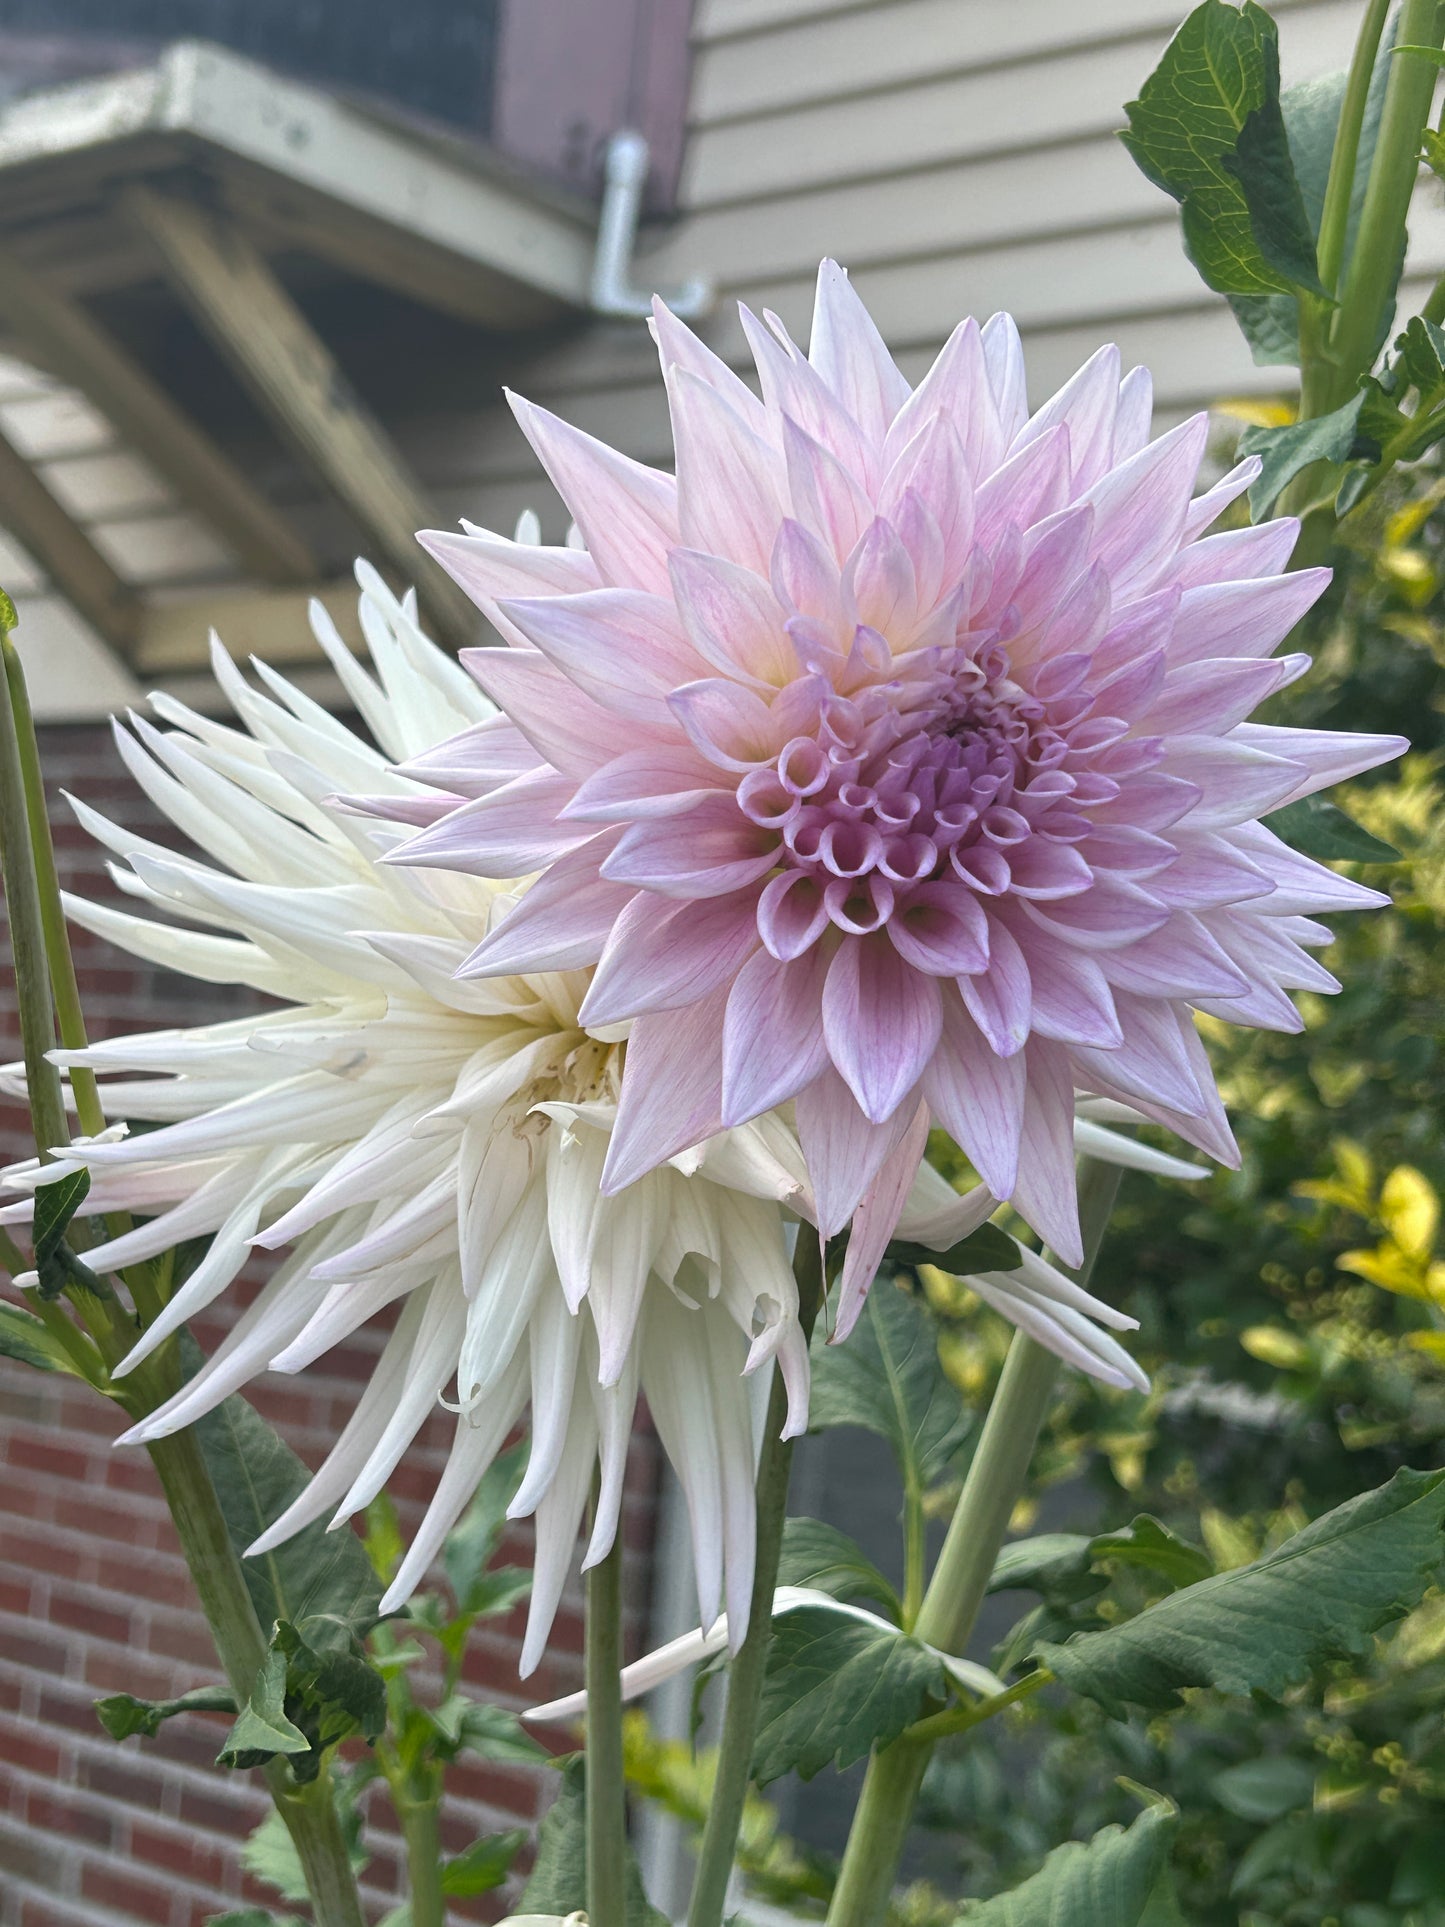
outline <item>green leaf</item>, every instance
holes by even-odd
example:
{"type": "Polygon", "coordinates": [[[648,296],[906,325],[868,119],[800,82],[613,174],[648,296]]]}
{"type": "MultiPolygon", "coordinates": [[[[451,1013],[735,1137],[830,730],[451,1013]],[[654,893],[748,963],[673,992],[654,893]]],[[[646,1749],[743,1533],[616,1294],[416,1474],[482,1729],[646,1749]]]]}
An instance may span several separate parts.
{"type": "Polygon", "coordinates": [[[887,1249],[887,1261],[912,1270],[926,1263],[956,1277],[1018,1269],[1023,1261],[1019,1245],[998,1226],[987,1223],[942,1252],[910,1241],[894,1241],[887,1249]]]}
{"type": "Polygon", "coordinates": [[[64,1235],[90,1189],[90,1174],[82,1168],[65,1177],[35,1188],[32,1236],[34,1263],[38,1279],[37,1289],[42,1299],[55,1300],[73,1282],[97,1293],[103,1289],[100,1282],[66,1245],[64,1235]]]}
{"type": "Polygon", "coordinates": [[[527,1828],[517,1828],[478,1839],[462,1852],[446,1862],[441,1870],[440,1885],[443,1894],[456,1897],[470,1897],[493,1890],[505,1880],[513,1862],[529,1838],[527,1828]]]}
{"type": "Polygon", "coordinates": [[[124,1693],[110,1696],[95,1702],[95,1710],[102,1725],[113,1739],[123,1740],[136,1734],[154,1738],[164,1720],[189,1712],[218,1712],[234,1715],[236,1711],[234,1698],[229,1689],[222,1686],[203,1686],[173,1699],[162,1701],[146,1701],[124,1693]]]}
{"type": "Polygon", "coordinates": [[[1091,1591],[1099,1589],[1090,1572],[1093,1541],[1086,1535],[1053,1533],[1015,1542],[1004,1546],[997,1555],[987,1589],[991,1592],[1027,1588],[1049,1597],[1074,1580],[1089,1577],[1091,1591]]]}
{"type": "MultiPolygon", "coordinates": [[[[1364,379],[1358,427],[1359,439],[1376,461],[1387,446],[1392,461],[1414,462],[1445,437],[1445,332],[1423,316],[1415,316],[1395,340],[1392,355],[1380,374],[1364,379]]],[[[1347,475],[1340,491],[1337,509],[1344,514],[1364,492],[1370,478],[1368,468],[1347,475]]]]}
{"type": "Polygon", "coordinates": [[[493,1761],[530,1765],[546,1762],[551,1756],[522,1727],[516,1715],[498,1707],[470,1700],[457,1694],[427,1715],[442,1742],[434,1748],[444,1758],[451,1758],[463,1750],[493,1761]]]}
{"type": "Polygon", "coordinates": [[[790,1611],[776,1619],[768,1655],[753,1764],[754,1777],[763,1785],[793,1769],[806,1780],[833,1760],[842,1768],[867,1754],[874,1744],[887,1744],[919,1716],[929,1696],[946,1697],[946,1678],[941,1660],[918,1641],[900,1631],[868,1624],[843,1611],[819,1606],[790,1611]]]}
{"type": "Polygon", "coordinates": [[[1323,294],[1317,275],[1313,235],[1294,170],[1280,102],[1277,33],[1271,17],[1251,0],[1238,8],[1222,0],[1205,0],[1185,20],[1136,100],[1126,107],[1130,127],[1120,138],[1145,175],[1180,203],[1186,250],[1208,286],[1228,295],[1286,293],[1298,287],[1323,294]]]}
{"type": "Polygon", "coordinates": [[[534,1576],[529,1569],[507,1566],[482,1572],[471,1585],[466,1596],[465,1614],[470,1617],[486,1617],[506,1613],[530,1595],[534,1576]]]}
{"type": "MultiPolygon", "coordinates": [[[[1332,155],[1348,78],[1343,70],[1300,82],[1283,92],[1280,103],[1292,162],[1311,234],[1318,238],[1332,155]]],[[[1230,296],[1230,305],[1259,365],[1298,365],[1298,301],[1292,294],[1230,296]]],[[[1394,17],[1387,23],[1368,91],[1346,231],[1346,260],[1352,250],[1377,138],[1391,62],[1389,56],[1396,23],[1394,17]]]]}
{"type": "Polygon", "coordinates": [[[75,1365],[63,1346],[51,1333],[42,1320],[13,1304],[0,1302],[0,1355],[47,1372],[61,1371],[80,1377],[75,1365]]]}
{"type": "Polygon", "coordinates": [[[1213,1572],[1213,1563],[1203,1551],[1180,1537],[1152,1515],[1142,1514],[1123,1530],[1098,1536],[1091,1543],[1090,1551],[1093,1561],[1107,1560],[1148,1569],[1162,1574],[1173,1587],[1188,1586],[1209,1578],[1213,1572]]]}
{"type": "Polygon", "coordinates": [[[297,1916],[291,1915],[280,1916],[261,1908],[245,1908],[207,1917],[206,1927],[304,1927],[304,1923],[297,1916]]]}
{"type": "Polygon", "coordinates": [[[1267,826],[1298,852],[1322,861],[1397,862],[1401,853],[1363,828],[1335,804],[1313,794],[1270,814],[1267,826]]]}
{"type": "MultiPolygon", "coordinates": [[[[558,1763],[563,1781],[557,1798],[541,1822],[533,1871],[513,1910],[513,1915],[538,1914],[562,1916],[587,1909],[585,1829],[585,1763],[579,1755],[558,1763]]],[[[625,1927],[667,1927],[666,1918],[647,1902],[634,1855],[629,1845],[627,1852],[625,1927]]]]}
{"type": "Polygon", "coordinates": [[[901,1618],[901,1606],[894,1588],[848,1535],[826,1523],[801,1515],[785,1520],[778,1576],[779,1586],[810,1587],[840,1599],[869,1599],[897,1623],[901,1618]]]}
{"type": "Polygon", "coordinates": [[[1339,408],[1326,415],[1281,427],[1251,427],[1242,435],[1237,449],[1241,457],[1254,453],[1262,459],[1261,472],[1249,490],[1250,517],[1258,523],[1268,515],[1279,495],[1296,475],[1317,462],[1340,463],[1347,459],[1355,443],[1363,393],[1358,393],[1339,408]]]}
{"type": "Polygon", "coordinates": [[[965,1906],[958,1927],[1183,1927],[1169,1869],[1169,1855],[1178,1817],[1172,1807],[1161,1804],[1147,1807],[1126,1831],[1116,1826],[1105,1827],[1086,1844],[1071,1842],[1053,1851],[1038,1872],[1011,1893],[965,1906]]]}
{"type": "Polygon", "coordinates": [[[251,1767],[280,1754],[304,1754],[310,1750],[310,1741],[285,1713],[287,1669],[286,1655],[274,1647],[268,1654],[253,1685],[248,1702],[240,1712],[218,1757],[218,1763],[234,1767],[251,1767]]]}
{"type": "Polygon", "coordinates": [[[527,1444],[523,1440],[491,1463],[466,1511],[446,1539],[443,1550],[444,1565],[461,1615],[477,1610],[469,1602],[495,1552],[506,1524],[506,1510],[520,1483],[527,1456],[527,1444]]]}
{"type": "MultiPolygon", "coordinates": [[[[315,1616],[325,1615],[360,1636],[377,1622],[381,1589],[361,1542],[351,1530],[328,1531],[325,1520],[318,1520],[272,1551],[242,1560],[248,1589],[263,1628],[283,1620],[302,1628],[315,1616]]],[[[272,1523],[310,1481],[312,1473],[244,1399],[234,1395],[197,1423],[195,1430],[234,1544],[242,1552],[272,1523]]],[[[187,1348],[192,1363],[199,1355],[193,1346],[187,1348]]]]}
{"type": "Polygon", "coordinates": [[[1213,1776],[1209,1791],[1226,1810],[1241,1818],[1263,1825],[1312,1802],[1317,1774],[1312,1763],[1287,1755],[1244,1761],[1213,1776]]]}
{"type": "Polygon", "coordinates": [[[1445,1471],[1422,1473],[1403,1468],[1386,1486],[1349,1500],[1255,1562],[1174,1592],[1135,1617],[1105,1630],[1082,1633],[1061,1645],[1039,1645],[1036,1657],[1068,1686],[1115,1712],[1126,1702],[1154,1708],[1174,1705],[1181,1688],[1205,1685],[1236,1694],[1259,1692],[1277,1698],[1324,1660],[1362,1652],[1376,1631],[1417,1604],[1440,1564],[1445,1516],[1445,1471]]]}
{"type": "Polygon", "coordinates": [[[895,1452],[907,1486],[920,1491],[941,1473],[968,1430],[969,1418],[961,1395],[947,1378],[938,1359],[936,1322],[923,1304],[883,1276],[875,1284],[846,1347],[827,1345],[821,1319],[813,1343],[813,1378],[810,1425],[815,1431],[843,1425],[858,1425],[885,1439],[895,1452]]]}

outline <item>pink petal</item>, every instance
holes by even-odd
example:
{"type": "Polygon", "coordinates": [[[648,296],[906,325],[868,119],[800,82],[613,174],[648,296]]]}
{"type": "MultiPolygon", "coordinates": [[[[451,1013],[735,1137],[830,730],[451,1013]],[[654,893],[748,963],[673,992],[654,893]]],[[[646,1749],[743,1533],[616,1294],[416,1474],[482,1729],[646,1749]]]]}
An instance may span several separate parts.
{"type": "Polygon", "coordinates": [[[949,883],[926,884],[909,892],[906,906],[894,912],[885,929],[898,954],[913,968],[933,976],[948,978],[985,971],[989,958],[989,927],[987,918],[976,897],[965,888],[949,883]]]}
{"type": "Polygon", "coordinates": [[[683,1150],[702,1143],[719,1132],[721,1126],[721,1040],[728,988],[722,987],[686,1010],[638,1018],[630,1034],[619,1105],[600,1188],[610,1197],[683,1150]]]}
{"type": "Polygon", "coordinates": [[[506,975],[521,971],[571,970],[589,966],[598,960],[614,922],[633,898],[633,889],[601,879],[597,868],[615,839],[615,832],[604,832],[583,847],[560,858],[495,926],[458,972],[463,978],[506,975]]]}
{"type": "Polygon", "coordinates": [[[1096,510],[1095,557],[1109,567],[1116,594],[1125,585],[1150,578],[1165,558],[1176,551],[1192,487],[1208,436],[1209,415],[1203,412],[1185,421],[1096,482],[1086,497],[1096,510]]]}
{"type": "Polygon", "coordinates": [[[923,1076],[922,1091],[937,1121],[959,1145],[995,1198],[1006,1199],[1012,1195],[1017,1172],[1025,1093],[1026,1061],[1022,1051],[1004,1059],[993,1050],[951,986],[943,990],[943,1030],[938,1048],[923,1076]]]}
{"type": "Polygon", "coordinates": [[[812,365],[795,351],[789,353],[772,333],[761,325],[744,303],[739,305],[742,326],[756,363],[765,403],[774,421],[789,418],[831,452],[849,472],[866,482],[876,479],[878,451],[868,445],[857,422],[812,365]]]}
{"type": "Polygon", "coordinates": [[[672,367],[682,368],[716,390],[754,433],[766,439],[770,426],[766,411],[746,383],[691,330],[669,310],[659,297],[654,296],[650,327],[658,346],[661,365],[665,377],[672,367]]]}
{"type": "Polygon", "coordinates": [[[462,663],[487,694],[503,708],[530,743],[553,768],[579,780],[608,760],[617,723],[604,709],[571,683],[537,651],[494,648],[463,652],[462,663]]]}
{"type": "Polygon", "coordinates": [[[593,822],[626,821],[642,817],[679,815],[695,804],[731,786],[689,743],[674,743],[624,751],[587,778],[578,787],[562,814],[564,819],[593,822]]]}
{"type": "Polygon", "coordinates": [[[956,982],[966,1008],[996,1053],[1007,1057],[1021,1048],[1029,1032],[1031,1005],[1031,982],[1025,954],[1008,928],[996,917],[989,918],[990,956],[988,969],[978,975],[960,976],[956,982]]]}
{"type": "Polygon", "coordinates": [[[575,593],[598,586],[600,579],[595,561],[585,551],[516,542],[489,532],[460,533],[426,530],[419,533],[416,540],[444,568],[488,616],[493,616],[499,598],[575,593]]]}
{"type": "Polygon", "coordinates": [[[1170,659],[1180,664],[1202,657],[1265,657],[1271,654],[1318,599],[1331,578],[1329,569],[1310,569],[1259,581],[1218,583],[1186,589],[1180,601],[1170,659]]]}
{"type": "Polygon", "coordinates": [[[644,892],[638,894],[616,920],[579,1014],[579,1021],[595,1029],[642,1013],[677,1009],[694,1003],[732,980],[758,944],[754,894],[747,892],[662,908],[644,892]]]}
{"type": "Polygon", "coordinates": [[[677,607],[695,648],[711,665],[729,675],[740,676],[757,688],[779,687],[796,673],[796,659],[784,628],[785,612],[767,580],[725,558],[680,548],[669,559],[677,607]]]}
{"type": "Polygon", "coordinates": [[[851,552],[873,516],[873,506],[856,479],[845,470],[836,457],[790,419],[784,419],[784,449],[793,516],[807,527],[841,564],[851,552]]]}
{"type": "Polygon", "coordinates": [[[811,874],[798,870],[785,870],[765,885],[758,904],[758,925],[760,934],[767,949],[778,961],[788,961],[800,956],[814,944],[829,921],[829,910],[824,888],[811,874]]]}
{"type": "Polygon", "coordinates": [[[682,816],[635,822],[626,829],[601,871],[609,880],[653,889],[665,897],[698,898],[741,888],[762,878],[777,860],[777,833],[752,824],[742,814],[731,796],[707,797],[682,816]]]}
{"type": "Polygon", "coordinates": [[[1291,802],[1400,756],[1410,748],[1409,740],[1402,736],[1279,727],[1246,723],[1239,726],[1228,739],[1231,745],[1246,745],[1249,749],[1286,759],[1309,772],[1303,780],[1284,799],[1291,802]]]}
{"type": "Polygon", "coordinates": [[[577,687],[615,716],[666,723],[666,695],[672,688],[699,675],[705,666],[682,633],[673,600],[632,589],[606,588],[572,596],[506,600],[501,612],[577,687]]]}
{"type": "Polygon", "coordinates": [[[540,766],[542,760],[537,750],[507,717],[498,715],[479,723],[399,766],[399,773],[461,796],[480,796],[540,766]]]}
{"type": "Polygon", "coordinates": [[[879,1124],[889,1119],[918,1080],[937,1043],[941,1030],[941,1000],[937,980],[909,966],[881,933],[871,938],[844,939],[830,965],[822,999],[824,1032],[830,1056],[870,1120],[879,1124]]]}
{"type": "Polygon", "coordinates": [[[1074,489],[1083,491],[1107,472],[1113,459],[1114,429],[1118,407],[1120,355],[1116,346],[1102,346],[1028,422],[1016,437],[1011,454],[1032,443],[1059,425],[1067,428],[1074,489]]]}
{"type": "Polygon", "coordinates": [[[1027,1046],[1026,1087],[1018,1173],[1011,1197],[1014,1207],[1068,1266],[1082,1264],[1083,1252],[1078,1214],[1073,1135],[1073,1084],[1067,1052],[1060,1046],[1035,1038],[1027,1046]]]}
{"type": "Polygon", "coordinates": [[[578,524],[589,554],[606,582],[665,594],[668,586],[667,555],[678,542],[677,485],[673,478],[636,462],[509,391],[506,396],[523,431],[578,524]]]}
{"type": "Polygon", "coordinates": [[[721,395],[685,370],[675,370],[668,384],[676,450],[680,538],[684,546],[727,556],[761,574],[765,572],[785,502],[783,470],[776,451],[755,434],[721,395]]]}
{"type": "MultiPolygon", "coordinates": [[[[1171,572],[1174,581],[1183,589],[1215,585],[1234,586],[1244,582],[1280,578],[1299,536],[1298,518],[1285,517],[1270,522],[1202,537],[1181,550],[1171,572]]],[[[1222,648],[1218,653],[1237,653],[1222,648]]]]}
{"type": "Polygon", "coordinates": [[[753,955],[739,972],[728,999],[723,1042],[723,1121],[730,1129],[791,1098],[820,1075],[829,1064],[822,1026],[821,1005],[827,960],[820,947],[792,962],[781,962],[764,949],[753,955]]]}
{"type": "Polygon", "coordinates": [[[824,1238],[833,1236],[845,1225],[887,1157],[913,1120],[913,1108],[901,1105],[887,1124],[874,1124],[865,1117],[837,1071],[830,1066],[800,1092],[794,1105],[798,1132],[814,1195],[818,1229],[824,1238]]]}
{"type": "Polygon", "coordinates": [[[863,1198],[855,1214],[841,1277],[836,1324],[830,1343],[844,1341],[854,1328],[889,1242],[901,1216],[926,1148],[929,1126],[928,1104],[920,1102],[906,1133],[884,1161],[877,1178],[863,1198]]]}
{"type": "Polygon", "coordinates": [[[841,266],[826,259],[819,268],[808,360],[858,424],[867,443],[881,451],[888,427],[909,396],[909,386],[898,370],[878,330],[841,266]]]}

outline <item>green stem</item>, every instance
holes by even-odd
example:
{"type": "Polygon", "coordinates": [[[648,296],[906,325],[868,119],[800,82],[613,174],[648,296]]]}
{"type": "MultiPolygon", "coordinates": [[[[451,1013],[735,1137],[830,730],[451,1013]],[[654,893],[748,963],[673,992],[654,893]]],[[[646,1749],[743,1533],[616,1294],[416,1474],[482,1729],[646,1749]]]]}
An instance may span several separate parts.
{"type": "Polygon", "coordinates": [[[1039,1667],[1009,1688],[989,1698],[966,1705],[949,1707],[916,1723],[905,1730],[907,1739],[917,1742],[932,1743],[967,1732],[1034,1694],[1054,1678],[1046,1668],[1039,1667]]]}
{"type": "MultiPolygon", "coordinates": [[[[238,1706],[245,1704],[265,1657],[266,1642],[249,1595],[243,1571],[195,1433],[189,1430],[152,1442],[147,1448],[160,1480],[194,1586],[208,1622],[221,1664],[238,1706]]],[[[295,1844],[313,1901],[317,1927],[364,1927],[364,1916],[326,1772],[309,1785],[299,1785],[279,1758],[262,1769],[268,1788],[295,1844]]]]}
{"type": "Polygon", "coordinates": [[[626,1927],[626,1824],[622,1732],[621,1670],[622,1664],[621,1596],[622,1530],[620,1521],[611,1552],[586,1574],[586,1668],[587,1710],[585,1748],[586,1888],[588,1917],[593,1927],[626,1927]]]}
{"type": "MultiPolygon", "coordinates": [[[[1340,305],[1330,331],[1329,351],[1336,373],[1329,407],[1338,406],[1372,364],[1396,282],[1396,271],[1404,242],[1408,209],[1418,173],[1422,137],[1427,125],[1438,69],[1424,57],[1403,53],[1393,58],[1355,245],[1340,290],[1340,305]]],[[[1401,12],[1398,38],[1401,45],[1440,48],[1445,37],[1439,0],[1406,0],[1401,12]]]]}
{"type": "MultiPolygon", "coordinates": [[[[766,1662],[772,1635],[772,1612],[783,1534],[794,1443],[781,1437],[786,1420],[787,1395],[780,1371],[774,1373],[756,1481],[756,1550],[748,1632],[728,1668],[726,1698],[715,1785],[700,1846],[686,1927],[720,1927],[748,1789],[766,1662]]],[[[799,1227],[794,1267],[799,1292],[800,1322],[809,1337],[822,1299],[822,1263],[818,1240],[805,1223],[799,1227]]]]}
{"type": "Polygon", "coordinates": [[[435,1797],[412,1800],[402,1796],[396,1802],[407,1859],[411,1927],[445,1927],[446,1907],[441,1885],[440,1790],[438,1786],[435,1797]]]}
{"type": "MultiPolygon", "coordinates": [[[[1055,1357],[1022,1333],[1016,1333],[914,1630],[917,1638],[948,1653],[960,1654],[972,1629],[1011,1516],[1023,1490],[1040,1429],[1051,1399],[1058,1367],[1055,1357]]],[[[828,1917],[829,1927],[877,1927],[884,1920],[925,1769],[933,1750],[934,1738],[906,1733],[871,1758],[828,1917]]],[[[1086,1159],[1080,1165],[1078,1194],[1086,1260],[1074,1276],[1086,1284],[1093,1268],[1119,1183],[1119,1168],[1086,1159]]]]}
{"type": "Polygon", "coordinates": [[[926,1524],[922,1494],[914,1479],[907,1482],[904,1498],[904,1588],[901,1603],[903,1629],[912,1632],[922,1605],[926,1580],[926,1524]]]}

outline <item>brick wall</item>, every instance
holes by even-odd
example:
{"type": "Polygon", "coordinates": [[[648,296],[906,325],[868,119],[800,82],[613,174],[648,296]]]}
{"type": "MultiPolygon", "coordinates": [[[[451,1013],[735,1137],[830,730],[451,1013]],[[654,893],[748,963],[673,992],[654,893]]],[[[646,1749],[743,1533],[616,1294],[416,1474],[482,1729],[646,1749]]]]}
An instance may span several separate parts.
{"type": "MultiPolygon", "coordinates": [[[[0,1360],[0,1927],[197,1927],[219,1908],[270,1899],[241,1872],[237,1851],[267,1804],[259,1782],[213,1765],[224,1724],[195,1716],[168,1721],[157,1740],[113,1743],[96,1721],[91,1702],[115,1690],[166,1698],[219,1675],[152,1469],[143,1449],[110,1447],[121,1419],[85,1387],[0,1360]]],[[[175,841],[119,764],[107,730],[87,725],[42,731],[58,856],[67,888],[113,897],[100,852],[79,832],[57,792],[67,788],[159,841],[175,841]]],[[[238,995],[175,979],[76,931],[76,954],[92,1036],[236,1014],[238,995]]],[[[312,1465],[341,1425],[379,1347],[381,1332],[365,1332],[298,1379],[272,1377],[255,1388],[255,1403],[312,1465]]],[[[564,1600],[551,1653],[524,1693],[515,1677],[523,1612],[475,1631],[463,1679],[478,1696],[517,1706],[580,1684],[580,1592],[564,1600]]],[[[481,1832],[533,1819],[551,1797],[550,1777],[468,1763],[452,1770],[443,1847],[456,1851],[481,1832]]],[[[647,1603],[656,1451],[645,1430],[635,1442],[625,1526],[630,1558],[631,1642],[639,1642],[647,1603]]],[[[373,1919],[395,1904],[400,1885],[399,1839],[383,1788],[369,1793],[368,1834],[376,1854],[362,1881],[373,1919]]],[[[451,1423],[442,1414],[426,1428],[390,1486],[407,1524],[417,1516],[441,1464],[451,1423]]],[[[7,1160],[30,1150],[23,1117],[0,1111],[0,1148],[7,1160]]],[[[248,1295],[243,1288],[195,1333],[209,1350],[248,1295]]],[[[0,1052],[17,1056],[13,994],[0,1003],[0,1052]]],[[[510,1534],[503,1558],[530,1564],[530,1528],[510,1534]]],[[[455,1906],[456,1919],[494,1918],[497,1898],[455,1906]]]]}

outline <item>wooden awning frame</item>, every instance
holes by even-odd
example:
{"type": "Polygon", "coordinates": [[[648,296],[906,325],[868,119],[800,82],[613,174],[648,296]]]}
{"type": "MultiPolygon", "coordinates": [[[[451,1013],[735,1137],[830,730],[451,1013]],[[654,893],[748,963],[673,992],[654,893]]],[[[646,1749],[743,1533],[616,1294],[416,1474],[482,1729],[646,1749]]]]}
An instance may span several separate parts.
{"type": "MultiPolygon", "coordinates": [[[[224,541],[253,582],[288,592],[298,606],[313,591],[336,599],[304,542],[233,461],[102,326],[84,302],[85,266],[65,259],[67,234],[95,233],[97,209],[122,226],[143,274],[160,273],[287,443],[354,518],[377,556],[417,582],[432,623],[454,646],[479,639],[476,610],[415,544],[414,532],[437,517],[393,439],[351,388],[326,345],[268,262],[271,251],[303,252],[477,325],[513,329],[587,310],[595,240],[595,211],[518,179],[476,146],[302,84],[205,42],[177,42],[150,68],[22,97],[0,109],[0,320],[21,353],[84,395],[224,541]]],[[[126,582],[16,449],[0,436],[0,516],[64,594],[129,665],[159,669],[181,625],[215,609],[215,593],[154,609],[126,582]]]]}

